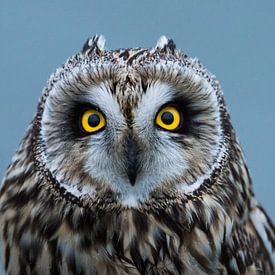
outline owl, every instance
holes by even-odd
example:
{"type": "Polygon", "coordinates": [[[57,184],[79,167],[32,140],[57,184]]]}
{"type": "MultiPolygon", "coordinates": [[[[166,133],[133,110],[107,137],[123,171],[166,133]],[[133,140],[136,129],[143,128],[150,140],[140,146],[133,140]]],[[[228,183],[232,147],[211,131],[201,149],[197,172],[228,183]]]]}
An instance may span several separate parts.
{"type": "Polygon", "coordinates": [[[107,51],[104,47],[105,41],[104,36],[94,36],[87,41],[80,52],[68,59],[50,78],[41,96],[36,113],[3,179],[0,196],[0,237],[3,272],[10,275],[23,274],[80,274],[113,274],[274,274],[275,231],[272,222],[254,196],[250,177],[242,151],[236,138],[218,81],[197,59],[191,58],[177,49],[173,41],[162,36],[154,48],[132,48],[107,51]]]}

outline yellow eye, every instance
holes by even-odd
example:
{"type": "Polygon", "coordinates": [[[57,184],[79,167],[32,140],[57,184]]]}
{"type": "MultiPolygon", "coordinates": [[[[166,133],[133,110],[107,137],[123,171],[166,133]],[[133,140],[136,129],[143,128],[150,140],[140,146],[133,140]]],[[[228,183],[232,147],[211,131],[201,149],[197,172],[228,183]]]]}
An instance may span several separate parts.
{"type": "Polygon", "coordinates": [[[175,107],[171,106],[166,106],[168,107],[165,107],[159,111],[156,117],[155,122],[157,125],[166,130],[175,130],[180,126],[181,122],[181,115],[179,111],[175,107]]]}
{"type": "Polygon", "coordinates": [[[106,125],[106,121],[102,113],[101,112],[94,109],[88,109],[82,114],[80,124],[81,122],[81,127],[85,133],[92,133],[96,132],[101,129],[106,125]]]}

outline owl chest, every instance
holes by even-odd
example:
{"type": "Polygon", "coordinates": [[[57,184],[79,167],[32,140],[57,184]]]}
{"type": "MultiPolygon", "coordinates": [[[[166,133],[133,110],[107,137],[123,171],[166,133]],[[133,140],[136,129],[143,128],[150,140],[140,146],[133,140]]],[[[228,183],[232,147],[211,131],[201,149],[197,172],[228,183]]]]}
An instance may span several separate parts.
{"type": "Polygon", "coordinates": [[[139,226],[135,221],[135,214],[128,213],[121,216],[110,216],[106,219],[98,219],[91,229],[83,231],[81,230],[72,232],[68,225],[62,225],[59,230],[58,237],[53,242],[49,242],[53,256],[49,261],[60,270],[64,270],[64,274],[77,274],[76,271],[85,274],[102,274],[210,274],[221,273],[222,267],[220,267],[217,248],[214,243],[210,244],[206,236],[202,236],[203,233],[196,229],[191,232],[182,232],[183,235],[179,236],[169,228],[159,223],[150,217],[145,220],[139,215],[139,226]]]}
{"type": "Polygon", "coordinates": [[[55,217],[54,212],[40,220],[29,220],[30,215],[25,216],[30,222],[14,223],[9,219],[7,213],[3,217],[7,218],[3,223],[2,234],[4,246],[2,251],[6,272],[12,274],[21,274],[22,270],[27,274],[43,274],[87,274],[208,274],[216,274],[216,269],[220,272],[218,260],[218,251],[215,243],[211,243],[205,233],[196,228],[188,232],[183,229],[179,232],[175,232],[172,228],[159,222],[151,216],[145,216],[137,212],[128,211],[117,215],[113,214],[95,217],[92,222],[90,217],[78,211],[74,211],[59,223],[54,224],[55,217]]]}
{"type": "Polygon", "coordinates": [[[160,227],[156,227],[150,226],[150,233],[146,234],[139,232],[132,228],[131,229],[119,232],[111,229],[108,231],[103,227],[98,231],[82,233],[80,232],[72,232],[65,223],[59,228],[59,232],[51,239],[47,240],[29,231],[22,232],[20,239],[16,240],[13,238],[16,228],[11,226],[7,229],[8,237],[4,242],[6,246],[2,250],[6,272],[12,274],[19,274],[23,271],[27,274],[43,274],[79,274],[166,274],[170,273],[175,274],[207,274],[201,266],[177,237],[166,234],[160,227]]]}

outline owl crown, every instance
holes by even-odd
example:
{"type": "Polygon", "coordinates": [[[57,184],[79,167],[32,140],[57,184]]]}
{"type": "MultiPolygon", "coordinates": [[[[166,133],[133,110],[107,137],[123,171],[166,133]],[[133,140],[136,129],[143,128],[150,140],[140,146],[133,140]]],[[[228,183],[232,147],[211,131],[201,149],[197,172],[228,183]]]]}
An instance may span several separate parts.
{"type": "MultiPolygon", "coordinates": [[[[105,43],[106,39],[103,35],[95,35],[90,38],[87,39],[87,40],[84,44],[81,52],[86,55],[100,54],[100,53],[104,52],[105,43]]],[[[171,52],[172,54],[174,53],[176,49],[176,45],[172,39],[170,39],[163,35],[159,38],[155,47],[155,50],[157,50],[163,53],[171,52]]]]}

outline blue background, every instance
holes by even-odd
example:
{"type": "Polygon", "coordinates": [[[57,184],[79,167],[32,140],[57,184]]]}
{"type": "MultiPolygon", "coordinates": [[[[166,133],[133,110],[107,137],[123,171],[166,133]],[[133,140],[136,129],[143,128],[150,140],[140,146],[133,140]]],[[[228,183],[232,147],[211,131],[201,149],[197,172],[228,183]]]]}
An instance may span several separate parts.
{"type": "Polygon", "coordinates": [[[33,115],[42,89],[51,73],[71,55],[80,49],[88,36],[96,33],[105,35],[107,41],[106,46],[110,49],[121,47],[153,47],[160,36],[164,34],[174,39],[178,47],[190,55],[198,57],[207,68],[217,76],[221,83],[232,119],[246,156],[254,183],[254,189],[257,197],[274,219],[275,215],[275,156],[275,57],[275,1],[221,0],[210,1],[196,0],[185,1],[181,0],[159,1],[142,0],[136,1],[127,0],[111,1],[77,1],[73,0],[55,1],[24,1],[2,0],[0,7],[0,90],[1,94],[0,105],[1,140],[0,145],[0,176],[1,178],[23,135],[25,130],[33,115]]]}

